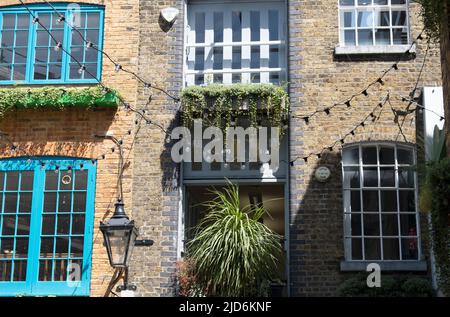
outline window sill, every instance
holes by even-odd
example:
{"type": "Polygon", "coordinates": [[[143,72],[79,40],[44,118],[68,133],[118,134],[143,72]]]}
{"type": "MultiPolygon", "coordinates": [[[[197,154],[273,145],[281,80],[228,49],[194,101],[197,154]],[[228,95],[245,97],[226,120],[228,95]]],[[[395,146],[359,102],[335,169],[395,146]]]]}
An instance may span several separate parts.
{"type": "Polygon", "coordinates": [[[409,48],[411,53],[416,53],[416,45],[410,46],[412,45],[392,45],[394,46],[386,45],[380,45],[378,46],[336,46],[335,49],[334,54],[338,56],[341,55],[382,55],[387,54],[391,55],[396,54],[404,54],[409,48]]]}
{"type": "Polygon", "coordinates": [[[424,259],[420,261],[341,261],[340,265],[340,269],[342,272],[359,271],[366,271],[367,265],[370,263],[376,263],[380,265],[381,271],[427,271],[427,263],[424,259]]]}

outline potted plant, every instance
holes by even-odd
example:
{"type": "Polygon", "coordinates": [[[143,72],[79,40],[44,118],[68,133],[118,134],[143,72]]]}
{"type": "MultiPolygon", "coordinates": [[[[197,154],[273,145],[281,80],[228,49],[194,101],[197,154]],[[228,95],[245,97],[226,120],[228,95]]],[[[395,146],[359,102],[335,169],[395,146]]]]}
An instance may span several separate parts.
{"type": "Polygon", "coordinates": [[[230,183],[222,192],[216,189],[210,190],[216,197],[204,204],[207,208],[207,213],[195,230],[194,238],[187,243],[187,258],[195,263],[194,268],[198,283],[208,290],[208,295],[219,296],[263,296],[269,294],[270,281],[276,277],[278,259],[282,251],[281,242],[283,237],[271,231],[266,225],[259,221],[266,211],[262,205],[250,205],[240,208],[239,187],[230,183]]]}

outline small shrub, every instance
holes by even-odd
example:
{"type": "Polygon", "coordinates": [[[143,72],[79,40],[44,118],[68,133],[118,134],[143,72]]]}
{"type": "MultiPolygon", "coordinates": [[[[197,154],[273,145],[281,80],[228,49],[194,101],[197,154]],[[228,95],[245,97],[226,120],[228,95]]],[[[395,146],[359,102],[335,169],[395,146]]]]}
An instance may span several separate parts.
{"type": "Polygon", "coordinates": [[[433,290],[430,284],[430,282],[422,278],[410,278],[404,282],[402,286],[402,290],[405,296],[410,297],[431,297],[433,294],[433,290]]]}

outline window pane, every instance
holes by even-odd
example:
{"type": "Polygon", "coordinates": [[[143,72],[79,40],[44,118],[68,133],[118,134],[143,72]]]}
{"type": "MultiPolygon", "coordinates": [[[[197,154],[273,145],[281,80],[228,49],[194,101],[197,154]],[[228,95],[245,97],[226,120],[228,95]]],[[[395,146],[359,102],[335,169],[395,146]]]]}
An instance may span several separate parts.
{"type": "Polygon", "coordinates": [[[6,190],[13,191],[18,189],[19,175],[19,173],[15,171],[11,172],[8,172],[7,175],[6,186],[6,190]]]}
{"type": "Polygon", "coordinates": [[[399,168],[398,176],[399,178],[399,187],[402,188],[414,188],[415,186],[415,172],[413,169],[409,168],[403,168],[399,168]]]}
{"type": "Polygon", "coordinates": [[[70,256],[73,257],[81,257],[83,256],[83,252],[84,246],[83,247],[84,239],[83,237],[73,237],[71,240],[71,249],[70,256]]]}
{"type": "Polygon", "coordinates": [[[45,186],[46,190],[55,190],[57,189],[58,181],[58,172],[52,171],[46,171],[46,175],[45,186]]]}
{"type": "Polygon", "coordinates": [[[65,281],[66,279],[67,271],[67,267],[68,261],[66,260],[55,260],[54,263],[54,273],[53,280],[56,281],[65,281]]]}
{"type": "MultiPolygon", "coordinates": [[[[19,260],[14,261],[14,271],[13,280],[16,281],[25,281],[26,279],[27,265],[27,261],[25,260],[19,260]]],[[[2,262],[0,262],[0,267],[2,264],[2,262]]],[[[1,276],[1,272],[0,274],[1,276]]]]}
{"type": "Polygon", "coordinates": [[[61,258],[62,257],[66,257],[69,250],[68,249],[68,244],[69,238],[67,237],[57,237],[56,240],[55,253],[55,257],[61,258]]]}
{"type": "Polygon", "coordinates": [[[395,172],[394,168],[382,167],[380,169],[380,183],[381,187],[395,187],[395,172]]]}
{"type": "Polygon", "coordinates": [[[361,219],[362,215],[358,213],[354,213],[352,214],[351,215],[351,235],[356,236],[360,236],[361,234],[361,219]]]}
{"type": "Polygon", "coordinates": [[[22,193],[24,192],[20,193],[19,212],[24,213],[24,212],[28,212],[31,213],[32,201],[32,193],[22,193]]]}
{"type": "Polygon", "coordinates": [[[46,79],[47,69],[46,65],[35,65],[34,68],[34,77],[32,77],[36,80],[44,80],[46,79]]]}
{"type": "Polygon", "coordinates": [[[363,159],[362,157],[363,163],[364,164],[377,164],[377,151],[376,147],[363,147],[362,149],[362,153],[363,159]]]}
{"type": "Polygon", "coordinates": [[[269,40],[272,41],[279,40],[279,20],[278,11],[276,10],[269,10],[268,15],[269,13],[269,40]]]}
{"type": "Polygon", "coordinates": [[[365,5],[370,5],[372,0],[357,0],[358,5],[364,6],[365,5]]]}
{"type": "Polygon", "coordinates": [[[390,25],[390,15],[389,11],[375,11],[375,25],[378,26],[384,26],[389,27],[390,25]]]}
{"type": "Polygon", "coordinates": [[[241,67],[241,47],[233,47],[232,50],[232,69],[240,69],[241,67]]]}
{"type": "Polygon", "coordinates": [[[16,213],[17,209],[17,199],[18,195],[15,193],[5,193],[4,196],[5,201],[4,204],[4,213],[16,213]]]}
{"type": "Polygon", "coordinates": [[[408,30],[407,28],[404,28],[400,29],[393,29],[393,43],[397,45],[401,45],[408,44],[408,30]]]}
{"type": "MultiPolygon", "coordinates": [[[[0,80],[11,80],[11,66],[7,65],[2,65],[0,64],[0,80]]],[[[4,50],[0,50],[0,63],[2,62],[2,55],[4,50]]]]}
{"type": "Polygon", "coordinates": [[[367,187],[378,187],[378,172],[376,167],[371,167],[367,168],[363,168],[363,172],[364,186],[367,187]]]}
{"type": "Polygon", "coordinates": [[[279,66],[279,47],[275,45],[271,45],[269,49],[269,67],[272,68],[278,68],[279,66]]]}
{"type": "Polygon", "coordinates": [[[396,193],[398,193],[394,190],[389,191],[383,190],[379,193],[381,193],[381,210],[385,212],[397,212],[397,197],[396,193]]]}
{"type": "Polygon", "coordinates": [[[404,236],[415,236],[417,235],[417,231],[416,214],[401,214],[400,216],[401,230],[401,235],[404,236]]]}
{"type": "Polygon", "coordinates": [[[55,232],[59,235],[60,234],[65,235],[69,234],[70,222],[70,215],[58,215],[57,220],[57,232],[55,232]]]}
{"type": "Polygon", "coordinates": [[[16,15],[14,14],[4,14],[3,17],[3,29],[14,29],[15,27],[16,15]]]}
{"type": "Polygon", "coordinates": [[[60,192],[59,195],[59,203],[58,212],[70,212],[71,210],[71,193],[65,192],[60,192]]]}
{"type": "Polygon", "coordinates": [[[357,26],[360,27],[372,27],[373,25],[373,13],[370,11],[358,11],[358,22],[357,26]]]}
{"type": "Polygon", "coordinates": [[[395,26],[405,26],[406,24],[406,12],[404,11],[392,11],[392,25],[395,26]]]}
{"type": "Polygon", "coordinates": [[[395,164],[395,157],[394,148],[388,147],[380,147],[379,157],[380,161],[380,164],[384,165],[395,164]]]}
{"type": "Polygon", "coordinates": [[[344,170],[344,187],[347,188],[359,188],[360,186],[360,180],[359,167],[345,167],[344,170]]]}
{"type": "Polygon", "coordinates": [[[204,70],[204,59],[205,57],[204,52],[204,48],[197,48],[199,47],[195,48],[195,62],[194,69],[197,70],[204,70]]]}
{"type": "Polygon", "coordinates": [[[223,68],[223,48],[219,47],[215,47],[214,49],[213,47],[213,69],[219,70],[223,68]]]}
{"type": "Polygon", "coordinates": [[[373,45],[373,31],[371,30],[358,30],[358,44],[362,46],[371,45],[373,45]]]}
{"type": "Polygon", "coordinates": [[[377,214],[363,214],[364,230],[364,235],[369,236],[376,236],[380,235],[380,224],[379,215],[377,214]]]}
{"type": "Polygon", "coordinates": [[[390,45],[391,41],[390,40],[390,30],[388,29],[376,29],[375,32],[375,44],[378,45],[390,45]]]}
{"type": "Polygon", "coordinates": [[[242,79],[241,76],[242,78],[241,74],[232,74],[232,83],[240,83],[242,79]]]}
{"type": "Polygon", "coordinates": [[[100,24],[100,17],[99,13],[92,12],[88,12],[87,14],[86,12],[87,18],[87,27],[90,28],[99,28],[100,24]]]}
{"type": "Polygon", "coordinates": [[[345,30],[344,33],[344,37],[345,45],[353,46],[356,45],[356,35],[355,31],[351,30],[345,30]]]}
{"type": "Polygon", "coordinates": [[[17,31],[16,34],[16,46],[27,46],[28,42],[28,31],[17,31]]]}
{"type": "Polygon", "coordinates": [[[415,193],[414,191],[404,190],[400,190],[399,193],[400,211],[403,212],[415,212],[415,193]]]}
{"type": "Polygon", "coordinates": [[[73,212],[85,212],[86,210],[86,193],[84,192],[77,192],[72,195],[74,195],[73,212]]]}
{"type": "Polygon", "coordinates": [[[85,216],[83,215],[73,215],[72,224],[72,234],[84,234],[85,218],[85,216]]]}
{"type": "Polygon", "coordinates": [[[343,150],[343,163],[346,164],[359,164],[359,148],[357,147],[353,148],[347,148],[343,150]]]}
{"type": "Polygon", "coordinates": [[[242,16],[241,12],[232,11],[232,38],[233,42],[241,42],[242,38],[242,31],[241,33],[242,25],[242,16]]]}
{"type": "Polygon", "coordinates": [[[223,28],[224,30],[223,23],[223,12],[214,12],[214,41],[215,43],[219,42],[223,42],[223,28]]]}
{"type": "Polygon", "coordinates": [[[94,64],[87,64],[86,67],[86,72],[84,72],[84,78],[87,79],[97,78],[97,65],[96,63],[94,64]]]}
{"type": "Polygon", "coordinates": [[[258,73],[253,73],[249,74],[251,75],[251,83],[260,83],[260,74],[258,73]]]}
{"type": "Polygon", "coordinates": [[[15,235],[16,221],[16,216],[3,216],[2,231],[2,235],[15,235]]]}
{"type": "Polygon", "coordinates": [[[355,16],[356,18],[354,11],[345,12],[345,11],[341,13],[341,23],[343,23],[343,27],[355,27],[355,16]]]}
{"type": "Polygon", "coordinates": [[[1,38],[2,47],[9,47],[9,48],[13,47],[14,41],[14,31],[3,31],[1,35],[2,35],[1,38]]]}
{"type": "Polygon", "coordinates": [[[391,0],[391,4],[393,5],[406,4],[406,0],[391,0]]]}
{"type": "Polygon", "coordinates": [[[382,232],[383,236],[397,236],[398,234],[398,216],[395,212],[395,214],[382,214],[382,232]]]}
{"type": "Polygon", "coordinates": [[[22,172],[21,173],[21,190],[31,190],[33,189],[34,173],[33,171],[24,171],[22,172]]]}
{"type": "Polygon", "coordinates": [[[374,4],[377,5],[386,5],[388,4],[388,0],[374,0],[374,4]]]}
{"type": "Polygon", "coordinates": [[[417,238],[403,238],[402,241],[402,256],[403,260],[417,260],[418,258],[418,243],[417,238]]]}
{"type": "Polygon", "coordinates": [[[362,254],[362,239],[358,238],[353,238],[351,239],[352,243],[352,260],[361,260],[363,259],[362,254]]]}
{"type": "Polygon", "coordinates": [[[379,206],[378,199],[378,191],[371,190],[369,191],[365,190],[364,192],[363,190],[363,209],[365,212],[369,211],[379,211],[378,204],[379,206]]]}
{"type": "Polygon", "coordinates": [[[260,39],[260,15],[259,11],[251,11],[250,14],[250,27],[251,37],[251,41],[259,41],[260,39]]]}
{"type": "Polygon", "coordinates": [[[205,13],[203,12],[199,12],[195,14],[195,27],[196,43],[204,43],[205,41],[205,13]]]}
{"type": "Polygon", "coordinates": [[[384,239],[383,240],[383,252],[384,260],[398,260],[400,259],[399,246],[399,239],[396,239],[386,238],[384,239]]]}
{"type": "Polygon", "coordinates": [[[368,260],[379,260],[381,259],[380,240],[381,239],[370,238],[366,238],[365,240],[364,238],[365,255],[365,259],[368,260]]]}
{"type": "Polygon", "coordinates": [[[85,170],[78,170],[77,172],[76,170],[75,181],[75,190],[85,190],[87,187],[87,178],[88,172],[85,170]]]}
{"type": "MultiPolygon", "coordinates": [[[[10,281],[11,279],[12,261],[1,261],[0,264],[2,269],[0,271],[0,281],[10,281]]],[[[0,252],[4,250],[2,249],[4,248],[0,249],[0,252]]]]}
{"type": "Polygon", "coordinates": [[[86,33],[86,40],[91,42],[97,45],[98,45],[99,39],[99,31],[97,30],[87,30],[86,33]]]}
{"type": "Polygon", "coordinates": [[[351,210],[352,212],[357,211],[361,211],[361,202],[360,191],[351,191],[351,210]]]}
{"type": "Polygon", "coordinates": [[[251,50],[251,57],[250,68],[260,68],[260,47],[252,47],[251,50]]]}
{"type": "Polygon", "coordinates": [[[280,74],[277,72],[270,72],[269,75],[269,82],[273,84],[279,85],[280,83],[280,74]]]}
{"type": "Polygon", "coordinates": [[[45,235],[53,235],[55,232],[55,217],[57,217],[53,214],[49,215],[43,215],[42,222],[42,234],[45,235]]]}
{"type": "Polygon", "coordinates": [[[44,194],[44,212],[56,212],[56,203],[57,195],[56,193],[52,193],[48,192],[44,194]]]}
{"type": "Polygon", "coordinates": [[[50,64],[48,68],[48,79],[61,79],[61,65],[59,64],[50,64]]]}
{"type": "Polygon", "coordinates": [[[51,273],[52,275],[52,265],[53,261],[51,260],[40,260],[39,263],[39,281],[50,281],[52,278],[51,273]]]}
{"type": "Polygon", "coordinates": [[[44,237],[42,238],[41,238],[40,257],[45,258],[47,258],[52,257],[53,253],[54,239],[53,237],[44,237]]]}

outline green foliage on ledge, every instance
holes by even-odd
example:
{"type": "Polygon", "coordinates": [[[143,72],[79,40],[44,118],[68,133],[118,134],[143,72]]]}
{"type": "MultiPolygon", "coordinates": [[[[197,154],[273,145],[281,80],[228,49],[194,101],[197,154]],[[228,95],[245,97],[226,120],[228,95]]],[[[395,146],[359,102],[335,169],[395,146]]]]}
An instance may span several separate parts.
{"type": "Polygon", "coordinates": [[[439,40],[442,27],[443,20],[445,12],[445,0],[414,0],[421,5],[421,14],[426,31],[429,36],[435,40],[439,40]]]}
{"type": "Polygon", "coordinates": [[[79,89],[79,88],[44,87],[42,88],[4,88],[0,89],[0,117],[4,116],[7,112],[16,109],[43,109],[62,110],[68,108],[83,108],[87,109],[99,107],[117,107],[119,100],[117,92],[111,91],[106,93],[102,91],[101,87],[96,87],[79,89]]]}
{"type": "Polygon", "coordinates": [[[182,121],[184,126],[190,127],[195,119],[202,119],[205,126],[214,126],[221,127],[225,129],[231,125],[233,116],[238,120],[243,117],[249,120],[250,125],[254,127],[258,126],[258,121],[263,118],[268,121],[268,125],[274,127],[280,127],[282,132],[289,110],[289,100],[288,95],[283,87],[269,84],[241,84],[223,85],[214,84],[206,86],[193,86],[183,89],[181,96],[182,106],[182,121]]]}
{"type": "Polygon", "coordinates": [[[432,231],[433,249],[436,260],[438,274],[439,286],[448,297],[450,293],[450,230],[448,221],[450,209],[450,158],[445,158],[429,167],[429,181],[431,192],[431,209],[432,231]]]}

